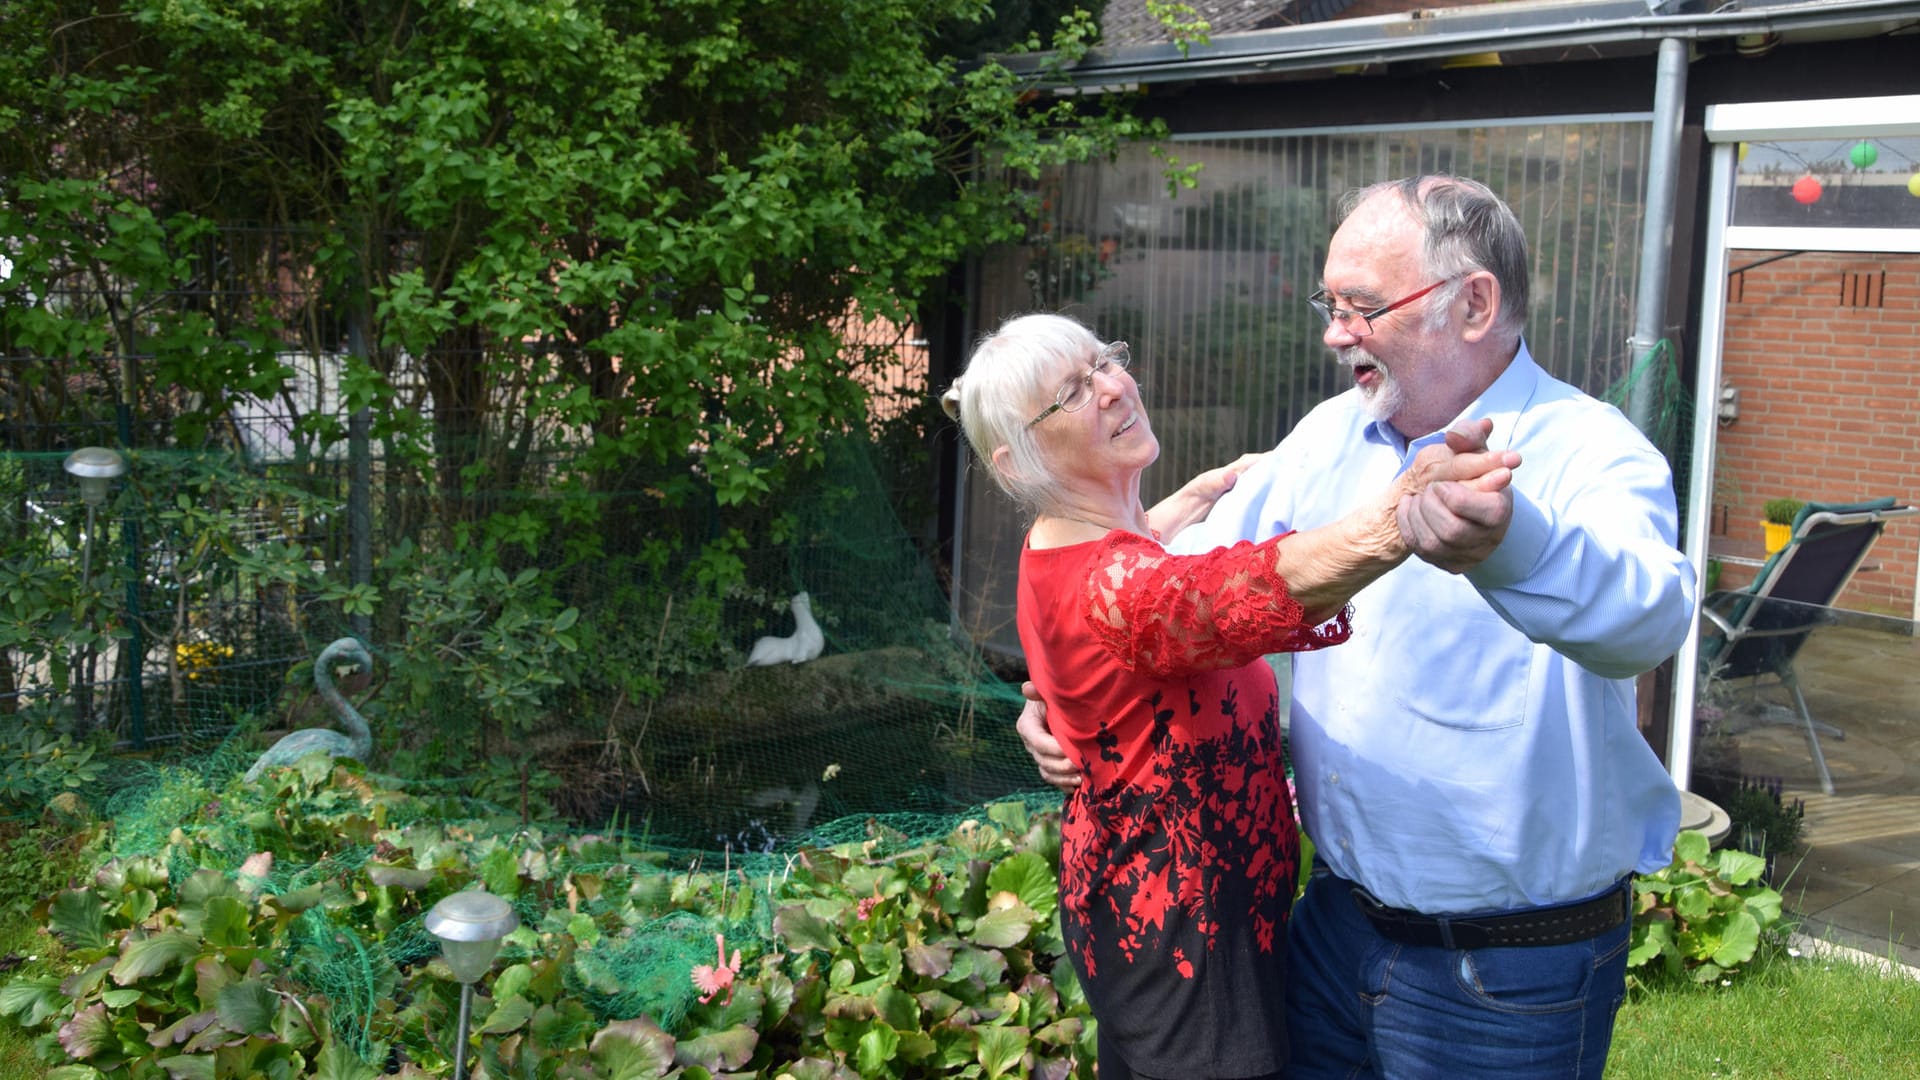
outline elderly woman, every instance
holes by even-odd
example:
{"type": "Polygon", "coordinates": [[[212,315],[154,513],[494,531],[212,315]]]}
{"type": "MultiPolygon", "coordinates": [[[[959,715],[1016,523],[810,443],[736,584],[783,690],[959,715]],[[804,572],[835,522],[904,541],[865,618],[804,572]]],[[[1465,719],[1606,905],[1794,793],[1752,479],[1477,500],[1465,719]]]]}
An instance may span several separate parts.
{"type": "Polygon", "coordinates": [[[1287,919],[1298,868],[1298,841],[1280,743],[1278,683],[1263,654],[1335,646],[1350,634],[1345,603],[1355,592],[1408,557],[1394,518],[1397,502],[1438,478],[1468,480],[1494,491],[1509,482],[1514,456],[1465,452],[1467,444],[1430,448],[1369,508],[1329,527],[1195,556],[1168,555],[1161,535],[1199,518],[1232,480],[1225,470],[1204,476],[1149,512],[1139,501],[1140,476],[1159,454],[1124,342],[1105,343],[1070,317],[1040,313],[1014,318],[981,343],[944,401],[998,485],[1035,514],[1019,565],[1017,626],[1032,678],[1049,707],[1049,722],[1086,778],[1064,807],[1060,881],[1062,924],[1069,951],[1097,1020],[1100,1077],[1239,1077],[1279,1075],[1287,1060],[1282,988],[1287,919]]]}

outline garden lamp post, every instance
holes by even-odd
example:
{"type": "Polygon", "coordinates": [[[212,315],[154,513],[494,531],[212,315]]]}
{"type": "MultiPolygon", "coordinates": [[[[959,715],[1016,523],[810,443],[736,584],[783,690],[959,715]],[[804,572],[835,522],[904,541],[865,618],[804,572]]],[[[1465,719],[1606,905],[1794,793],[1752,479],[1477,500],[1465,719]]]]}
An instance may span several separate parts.
{"type": "MultiPolygon", "coordinates": [[[[89,446],[73,450],[63,461],[63,469],[77,481],[86,510],[86,526],[83,540],[81,581],[83,589],[90,586],[90,565],[96,525],[96,512],[106,503],[113,482],[127,471],[126,459],[119,452],[105,447],[89,446]]],[[[90,644],[82,656],[80,685],[76,688],[75,701],[83,729],[92,719],[91,690],[94,656],[90,644]]]]}
{"type": "Polygon", "coordinates": [[[89,446],[72,451],[63,461],[63,469],[77,480],[82,498],[87,508],[87,528],[83,546],[83,582],[87,574],[93,537],[96,512],[107,500],[113,480],[125,474],[127,467],[125,459],[119,452],[108,448],[89,446]]]}
{"type": "Polygon", "coordinates": [[[473,985],[486,974],[498,952],[502,939],[518,926],[517,915],[506,901],[481,889],[472,889],[449,895],[437,903],[425,917],[425,928],[440,940],[444,958],[461,987],[455,1058],[454,1080],[465,1080],[465,1060],[473,985]]]}

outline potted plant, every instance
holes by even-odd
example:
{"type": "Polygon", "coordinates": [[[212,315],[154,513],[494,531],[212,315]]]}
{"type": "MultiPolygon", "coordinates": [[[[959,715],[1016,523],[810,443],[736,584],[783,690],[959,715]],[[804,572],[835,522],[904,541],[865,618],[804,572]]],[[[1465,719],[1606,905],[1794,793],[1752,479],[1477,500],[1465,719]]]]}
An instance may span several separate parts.
{"type": "Polygon", "coordinates": [[[1765,549],[1769,555],[1778,552],[1789,542],[1794,521],[1804,504],[1802,500],[1791,498],[1768,499],[1763,506],[1763,525],[1765,532],[1765,549]]]}
{"type": "Polygon", "coordinates": [[[1736,847],[1765,859],[1765,877],[1770,882],[1776,880],[1777,858],[1792,853],[1799,845],[1804,828],[1804,802],[1797,798],[1788,803],[1783,797],[1783,780],[1771,777],[1752,778],[1742,777],[1739,787],[1721,804],[1730,821],[1730,838],[1736,847]]]}

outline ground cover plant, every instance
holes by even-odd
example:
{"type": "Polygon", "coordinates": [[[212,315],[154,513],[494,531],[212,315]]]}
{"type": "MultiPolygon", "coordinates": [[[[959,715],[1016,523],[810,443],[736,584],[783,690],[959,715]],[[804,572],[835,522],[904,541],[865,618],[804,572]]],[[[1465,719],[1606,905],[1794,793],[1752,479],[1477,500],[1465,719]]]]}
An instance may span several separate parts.
{"type": "MultiPolygon", "coordinates": [[[[438,789],[370,778],[360,765],[312,756],[256,785],[163,770],[146,806],[123,808],[122,823],[159,822],[144,833],[88,822],[72,799],[8,853],[1,885],[24,898],[6,928],[17,972],[0,989],[0,1059],[54,1079],[437,1076],[450,1073],[457,988],[420,921],[425,911],[450,892],[478,885],[510,900],[522,918],[477,1001],[471,1060],[494,1076],[714,1077],[1092,1076],[1093,1025],[1060,943],[1056,904],[1059,812],[1014,801],[985,806],[935,837],[909,837],[878,818],[842,822],[842,834],[773,858],[660,852],[617,830],[590,832],[475,813],[476,804],[438,789]],[[30,868],[42,850],[52,871],[30,868]]],[[[1650,1062],[1700,1063],[1742,1040],[1761,1030],[1799,1041],[1820,1062],[1899,1062],[1900,1048],[1843,1051],[1844,1039],[1798,1019],[1810,1013],[1874,1032],[1908,1014],[1917,993],[1912,982],[1878,981],[1867,995],[1844,969],[1785,953],[1773,894],[1745,852],[1711,852],[1698,833],[1682,834],[1672,867],[1638,880],[1634,983],[1611,1076],[1700,1075],[1685,1065],[1654,1073],[1650,1062]],[[1747,1011],[1763,1003],[1762,1016],[1703,1026],[1697,1015],[1747,1011]],[[1682,1054],[1649,1032],[1687,1031],[1682,1054]]],[[[1772,1061],[1782,1053],[1737,1043],[1745,1060],[1772,1061]]]]}
{"type": "Polygon", "coordinates": [[[50,1078],[152,1078],[432,1076],[450,1070],[456,988],[420,918],[443,895],[479,885],[512,902],[522,917],[475,1012],[475,1060],[497,1076],[699,1077],[720,1075],[865,1076],[1091,1076],[1091,1029],[1060,939],[1053,897],[1058,819],[1015,802],[994,805],[940,837],[916,840],[873,820],[850,839],[744,865],[729,856],[676,864],[621,837],[529,828],[514,818],[472,819],[445,796],[419,795],[371,781],[357,765],[311,756],[258,785],[175,776],[160,796],[182,821],[151,844],[121,836],[116,853],[36,905],[31,917],[46,926],[38,963],[0,987],[0,1012],[25,1033],[50,1078]]]}

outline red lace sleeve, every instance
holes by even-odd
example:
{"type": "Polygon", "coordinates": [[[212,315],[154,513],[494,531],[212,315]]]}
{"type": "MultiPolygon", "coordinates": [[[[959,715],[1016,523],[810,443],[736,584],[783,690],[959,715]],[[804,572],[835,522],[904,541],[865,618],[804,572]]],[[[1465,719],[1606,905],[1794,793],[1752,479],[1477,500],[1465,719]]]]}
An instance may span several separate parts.
{"type": "Polygon", "coordinates": [[[1171,555],[1146,538],[1117,531],[1106,536],[1092,561],[1086,584],[1086,618],[1096,637],[1129,670],[1160,677],[1239,666],[1268,653],[1314,650],[1345,641],[1350,633],[1350,608],[1317,627],[1303,624],[1304,613],[1277,569],[1279,536],[1256,545],[1245,541],[1201,555],[1171,555]]]}

